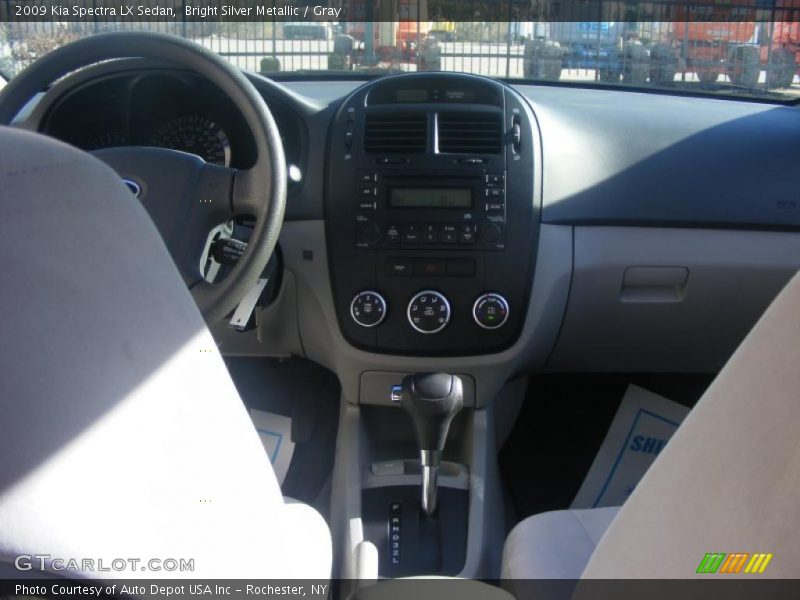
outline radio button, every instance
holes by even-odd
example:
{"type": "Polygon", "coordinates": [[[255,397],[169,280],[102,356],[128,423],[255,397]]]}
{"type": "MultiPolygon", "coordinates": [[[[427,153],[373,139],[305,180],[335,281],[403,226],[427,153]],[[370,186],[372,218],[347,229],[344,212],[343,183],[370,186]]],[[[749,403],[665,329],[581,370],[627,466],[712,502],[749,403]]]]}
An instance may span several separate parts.
{"type": "Polygon", "coordinates": [[[491,199],[500,198],[504,198],[504,190],[501,188],[486,188],[486,196],[491,199]]]}
{"type": "Polygon", "coordinates": [[[422,238],[424,242],[429,243],[436,243],[438,240],[438,235],[439,231],[437,225],[432,224],[428,224],[423,226],[422,233],[422,238]]]}
{"type": "Polygon", "coordinates": [[[373,200],[374,201],[365,201],[361,200],[363,201],[359,201],[358,208],[361,210],[377,210],[377,202],[373,200]]]}
{"type": "Polygon", "coordinates": [[[358,181],[362,183],[368,183],[377,182],[378,178],[378,173],[362,173],[358,175],[358,181]]]}
{"type": "Polygon", "coordinates": [[[487,293],[479,297],[475,302],[473,306],[473,318],[480,327],[491,330],[500,328],[504,325],[508,318],[509,308],[508,304],[504,297],[496,293],[487,293]]]}
{"type": "Polygon", "coordinates": [[[363,327],[369,328],[377,326],[384,320],[387,310],[387,304],[383,297],[375,291],[367,290],[359,293],[352,299],[350,308],[352,319],[359,325],[363,327]]]}
{"type": "Polygon", "coordinates": [[[505,179],[504,175],[491,174],[487,174],[485,177],[485,182],[489,184],[500,184],[504,183],[505,179]]]}
{"type": "Polygon", "coordinates": [[[430,290],[426,290],[418,293],[410,300],[407,310],[407,317],[410,324],[418,333],[433,334],[445,329],[450,319],[451,313],[450,306],[447,300],[441,293],[430,290]]]}
{"type": "Polygon", "coordinates": [[[357,194],[360,196],[369,196],[367,197],[377,196],[377,188],[373,186],[358,186],[357,189],[357,194]]]}
{"type": "Polygon", "coordinates": [[[474,244],[476,241],[476,226],[473,224],[463,224],[460,231],[459,238],[459,242],[463,244],[474,244]]]}
{"type": "Polygon", "coordinates": [[[415,243],[419,242],[419,232],[417,226],[413,224],[408,224],[403,226],[402,235],[402,241],[405,243],[415,243]]]}
{"type": "Polygon", "coordinates": [[[497,213],[505,211],[505,202],[490,202],[486,204],[486,212],[493,212],[497,213]]]}
{"type": "Polygon", "coordinates": [[[400,242],[401,238],[400,230],[397,225],[392,224],[387,227],[386,234],[385,238],[387,243],[395,244],[400,242]]]}
{"type": "Polygon", "coordinates": [[[443,225],[441,234],[440,238],[442,243],[457,243],[458,237],[457,229],[455,225],[443,225]]]}

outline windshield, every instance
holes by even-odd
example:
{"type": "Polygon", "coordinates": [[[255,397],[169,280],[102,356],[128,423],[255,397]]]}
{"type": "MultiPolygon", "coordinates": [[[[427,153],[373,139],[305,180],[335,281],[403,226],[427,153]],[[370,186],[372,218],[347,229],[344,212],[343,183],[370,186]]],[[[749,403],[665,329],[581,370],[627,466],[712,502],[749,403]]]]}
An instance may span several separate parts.
{"type": "Polygon", "coordinates": [[[453,71],[513,80],[560,82],[774,99],[795,100],[800,92],[796,75],[800,58],[800,24],[791,21],[800,15],[800,0],[737,0],[693,2],[666,0],[647,2],[515,0],[507,2],[444,0],[331,0],[319,3],[235,0],[231,2],[166,0],[156,3],[145,0],[118,1],[74,0],[70,3],[30,0],[17,3],[8,0],[0,5],[0,72],[13,76],[44,54],[72,40],[106,31],[139,30],[166,32],[194,40],[243,69],[280,77],[343,76],[364,77],[396,72],[453,71]],[[558,20],[544,21],[540,16],[554,14],[558,20]],[[485,13],[490,19],[474,20],[485,13]]]}

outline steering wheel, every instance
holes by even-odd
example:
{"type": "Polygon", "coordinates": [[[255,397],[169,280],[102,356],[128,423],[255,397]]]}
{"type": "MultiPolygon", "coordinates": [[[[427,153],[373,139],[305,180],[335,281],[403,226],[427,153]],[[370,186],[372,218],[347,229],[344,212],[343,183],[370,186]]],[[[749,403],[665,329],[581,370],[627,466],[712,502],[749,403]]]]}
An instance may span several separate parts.
{"type": "Polygon", "coordinates": [[[129,180],[162,236],[185,282],[207,322],[217,322],[234,309],[258,280],[275,248],[284,216],[286,191],[286,165],[279,132],[265,101],[252,84],[241,72],[217,55],[193,42],[166,34],[134,32],[120,32],[94,35],[58,48],[38,60],[8,83],[0,94],[0,124],[8,125],[32,97],[61,77],[81,68],[104,60],[137,57],[163,60],[196,72],[218,86],[239,110],[254,138],[257,155],[255,164],[249,170],[238,170],[207,163],[198,156],[174,150],[131,146],[103,149],[92,153],[115,169],[122,179],[129,180]],[[255,217],[255,226],[245,252],[223,282],[212,284],[203,279],[201,260],[209,232],[215,226],[241,214],[255,217]]]}

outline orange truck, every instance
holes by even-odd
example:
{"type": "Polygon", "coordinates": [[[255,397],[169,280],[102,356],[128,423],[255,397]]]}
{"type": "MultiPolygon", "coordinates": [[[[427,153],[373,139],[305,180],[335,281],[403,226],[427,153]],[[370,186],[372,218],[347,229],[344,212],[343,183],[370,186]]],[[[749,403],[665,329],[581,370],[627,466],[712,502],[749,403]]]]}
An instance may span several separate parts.
{"type": "Polygon", "coordinates": [[[800,64],[800,23],[796,22],[783,21],[774,23],[770,38],[770,44],[761,46],[760,61],[763,65],[767,65],[767,72],[768,84],[770,88],[783,88],[791,85],[800,64]]]}
{"type": "MultiPolygon", "coordinates": [[[[672,24],[672,45],[678,47],[681,71],[694,72],[703,84],[709,84],[717,81],[719,76],[723,74],[729,75],[733,84],[751,87],[757,83],[760,71],[758,47],[753,44],[757,24],[752,20],[741,22],[676,22],[672,24]]],[[[651,63],[658,62],[663,58],[661,47],[655,45],[651,50],[651,63]]]]}
{"type": "Polygon", "coordinates": [[[674,21],[668,29],[668,41],[653,45],[650,51],[651,67],[650,80],[662,84],[673,79],[676,71],[695,73],[703,84],[716,82],[720,74],[728,74],[734,84],[752,87],[757,83],[760,71],[758,47],[752,44],[756,32],[755,13],[752,0],[732,0],[724,5],[712,2],[705,5],[677,5],[673,14],[674,21]],[[676,67],[671,69],[675,49],[678,49],[676,67]]]}
{"type": "Polygon", "coordinates": [[[721,75],[727,75],[733,84],[745,87],[754,87],[758,84],[761,71],[766,71],[766,83],[769,88],[787,87],[792,84],[800,57],[800,26],[795,21],[800,14],[800,0],[781,0],[775,4],[775,12],[758,14],[752,0],[732,0],[724,5],[713,4],[685,7],[678,5],[674,14],[677,19],[668,26],[666,39],[652,45],[650,49],[650,81],[654,83],[670,83],[677,72],[693,72],[705,84],[715,83],[721,75]],[[767,23],[758,23],[756,17],[770,15],[779,20],[767,23]]]}

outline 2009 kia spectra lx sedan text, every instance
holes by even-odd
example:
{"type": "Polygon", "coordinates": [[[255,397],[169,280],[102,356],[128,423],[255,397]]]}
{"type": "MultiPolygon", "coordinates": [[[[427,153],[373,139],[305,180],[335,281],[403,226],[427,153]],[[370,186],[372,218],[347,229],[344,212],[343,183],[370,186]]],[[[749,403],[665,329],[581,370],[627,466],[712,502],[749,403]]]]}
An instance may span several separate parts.
{"type": "Polygon", "coordinates": [[[382,2],[279,4],[160,2],[158,21],[94,11],[119,3],[74,1],[89,12],[52,18],[45,2],[0,3],[0,124],[0,579],[6,596],[188,597],[467,598],[796,597],[800,566],[800,245],[800,85],[796,81],[800,42],[794,2],[654,2],[504,3],[382,2]],[[207,10],[224,7],[253,7],[252,15],[224,23],[207,10]],[[312,16],[317,8],[342,11],[330,22],[312,16]]]}

